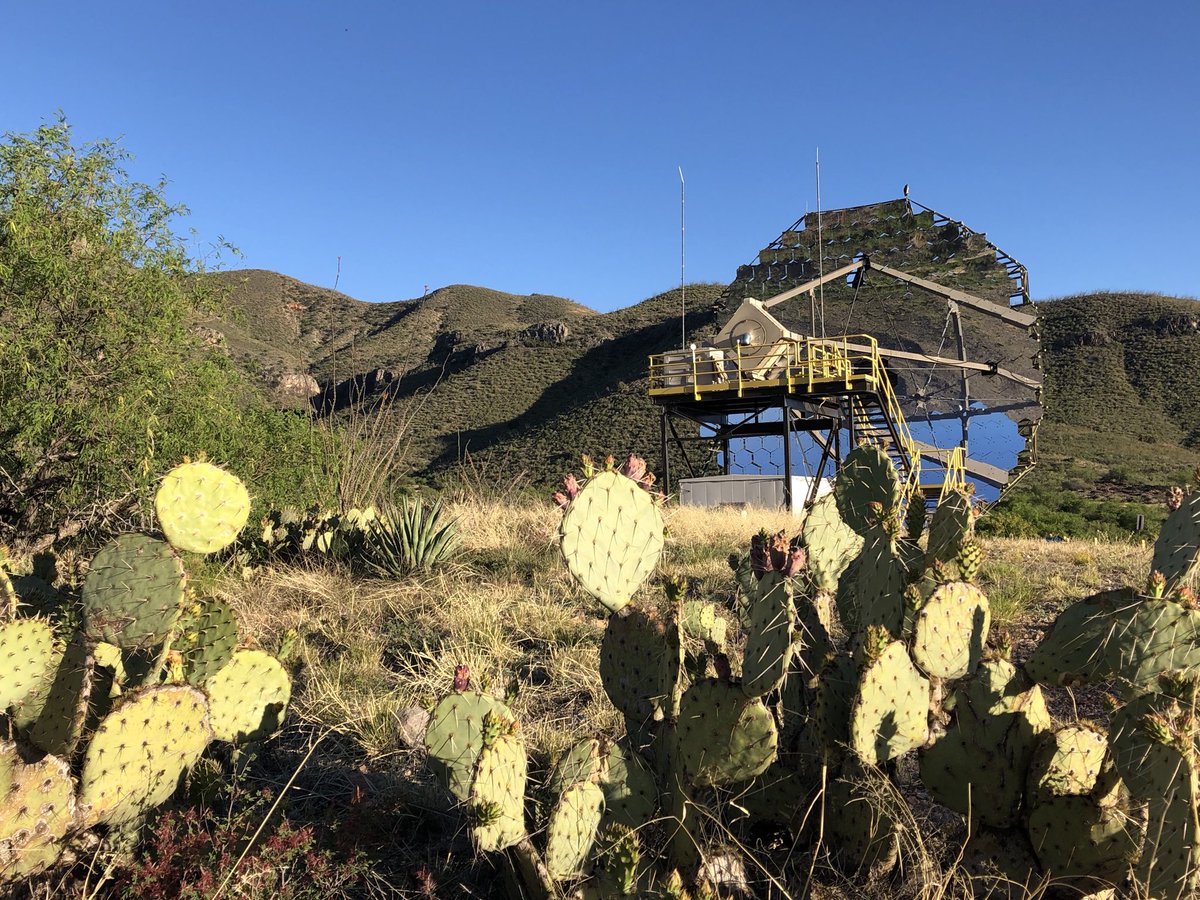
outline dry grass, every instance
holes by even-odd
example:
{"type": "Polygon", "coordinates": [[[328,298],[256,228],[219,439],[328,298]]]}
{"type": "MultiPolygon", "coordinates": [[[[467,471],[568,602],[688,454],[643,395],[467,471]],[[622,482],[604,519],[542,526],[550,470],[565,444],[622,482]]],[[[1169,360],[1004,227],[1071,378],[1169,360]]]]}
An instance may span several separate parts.
{"type": "MultiPolygon", "coordinates": [[[[424,772],[419,749],[422,711],[449,688],[456,664],[470,664],[474,681],[500,691],[513,682],[520,688],[514,707],[531,753],[532,772],[543,772],[557,754],[584,733],[618,733],[622,722],[598,684],[598,649],[605,618],[599,606],[573,585],[557,552],[556,537],[559,514],[551,505],[474,499],[454,502],[447,509],[458,521],[464,551],[452,567],[435,575],[394,581],[364,580],[334,568],[268,570],[248,585],[226,581],[221,592],[236,609],[248,636],[271,648],[289,628],[300,633],[299,667],[292,717],[295,729],[336,731],[342,761],[324,760],[348,784],[367,777],[377,790],[382,783],[405,805],[437,810],[441,795],[424,772]]],[[[1141,581],[1148,565],[1148,548],[1115,544],[989,540],[983,574],[998,624],[1045,621],[1069,601],[1107,587],[1141,581]]],[[[734,579],[726,561],[729,552],[745,552],[750,536],[760,528],[797,532],[799,521],[784,515],[747,515],[729,510],[666,509],[669,537],[661,574],[692,576],[707,596],[732,597],[734,579]]],[[[907,896],[928,899],[969,896],[967,882],[951,864],[957,849],[914,820],[905,823],[904,878],[865,890],[841,879],[827,864],[818,863],[811,897],[907,896]]],[[[448,858],[466,853],[461,834],[452,834],[432,849],[448,858]]],[[[647,601],[662,597],[658,579],[642,589],[647,601]]]]}

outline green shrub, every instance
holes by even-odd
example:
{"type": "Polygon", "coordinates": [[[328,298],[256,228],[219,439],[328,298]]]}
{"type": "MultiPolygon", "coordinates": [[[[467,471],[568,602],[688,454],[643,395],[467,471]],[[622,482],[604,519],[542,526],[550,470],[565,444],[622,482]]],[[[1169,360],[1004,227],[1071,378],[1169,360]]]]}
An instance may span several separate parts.
{"type": "Polygon", "coordinates": [[[162,187],[133,183],[123,167],[128,155],[111,142],[75,144],[67,122],[60,120],[28,135],[8,134],[0,142],[0,475],[0,542],[47,543],[57,537],[105,527],[135,512],[136,499],[168,463],[199,451],[254,477],[253,485],[260,498],[280,503],[294,494],[313,498],[309,475],[310,427],[306,417],[269,411],[219,350],[204,345],[191,327],[192,312],[214,302],[204,280],[191,277],[198,269],[174,229],[185,208],[167,201],[162,187]]]}

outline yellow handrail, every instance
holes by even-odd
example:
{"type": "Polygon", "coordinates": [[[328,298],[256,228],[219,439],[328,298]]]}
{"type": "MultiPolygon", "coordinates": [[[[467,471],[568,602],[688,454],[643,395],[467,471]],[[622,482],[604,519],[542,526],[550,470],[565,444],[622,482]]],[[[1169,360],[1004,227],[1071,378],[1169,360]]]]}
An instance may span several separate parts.
{"type": "Polygon", "coordinates": [[[964,489],[966,485],[965,456],[964,448],[960,445],[951,449],[945,463],[945,475],[939,497],[939,504],[951,491],[964,489]]]}

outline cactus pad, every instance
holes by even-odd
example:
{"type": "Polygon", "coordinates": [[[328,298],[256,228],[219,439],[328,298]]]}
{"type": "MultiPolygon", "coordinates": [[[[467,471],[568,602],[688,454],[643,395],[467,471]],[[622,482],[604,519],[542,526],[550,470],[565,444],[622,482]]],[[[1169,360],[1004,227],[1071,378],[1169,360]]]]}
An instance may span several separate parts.
{"type": "Polygon", "coordinates": [[[289,676],[277,659],[261,650],[239,650],[228,663],[208,680],[205,686],[209,697],[212,728],[216,739],[237,743],[260,741],[275,732],[282,723],[290,699],[291,685],[289,676]]]}
{"type": "Polygon", "coordinates": [[[841,777],[831,779],[824,795],[826,839],[839,866],[848,873],[858,873],[870,880],[886,875],[893,869],[899,857],[899,830],[885,800],[888,791],[875,789],[881,776],[851,759],[847,763],[841,777]]]}
{"type": "Polygon", "coordinates": [[[896,551],[895,542],[880,528],[876,527],[866,532],[863,550],[856,563],[856,582],[855,591],[858,609],[857,627],[882,626],[895,636],[901,633],[904,615],[904,594],[908,572],[896,551]]]}
{"type": "Polygon", "coordinates": [[[45,752],[66,758],[71,756],[77,744],[84,722],[77,714],[83,692],[90,689],[95,664],[92,651],[83,636],[76,634],[59,659],[58,665],[41,706],[39,714],[29,730],[28,737],[33,744],[45,752]]]}
{"type": "Polygon", "coordinates": [[[964,582],[950,582],[937,588],[917,613],[911,655],[927,676],[945,679],[958,679],[973,672],[981,659],[990,623],[990,611],[987,598],[979,588],[964,582]]]}
{"type": "Polygon", "coordinates": [[[32,695],[41,691],[56,660],[56,641],[53,629],[47,622],[36,619],[20,619],[0,624],[0,712],[25,705],[32,695]]]}
{"type": "Polygon", "coordinates": [[[723,785],[746,781],[763,772],[775,758],[778,737],[774,718],[761,700],[748,698],[738,685],[718,679],[704,679],[693,684],[683,695],[677,729],[679,755],[684,777],[696,785],[723,785]]]}
{"type": "Polygon", "coordinates": [[[82,814],[88,824],[105,823],[111,827],[133,821],[146,811],[162,803],[173,794],[182,773],[196,762],[212,739],[207,700],[201,691],[185,685],[160,685],[129,695],[101,721],[87,746],[80,781],[79,800],[82,814]]]}
{"type": "Polygon", "coordinates": [[[1097,890],[1121,882],[1137,854],[1141,841],[1141,830],[1125,810],[1101,806],[1088,796],[1063,795],[1040,800],[1033,806],[1028,817],[1028,832],[1033,849],[1043,868],[1056,880],[1083,890],[1097,890]]]}
{"type": "Polygon", "coordinates": [[[953,721],[935,743],[922,751],[920,759],[921,779],[932,795],[944,805],[984,825],[1003,829],[1016,825],[1024,798],[1026,776],[1039,736],[1050,729],[1051,721],[1039,686],[1030,684],[1010,662],[998,660],[983,663],[971,679],[958,685],[953,700],[953,721]]]}
{"type": "Polygon", "coordinates": [[[682,605],[680,620],[685,633],[695,639],[721,647],[725,644],[728,622],[717,613],[716,604],[710,601],[698,600],[687,600],[682,605]]]}
{"type": "Polygon", "coordinates": [[[901,497],[901,484],[894,465],[883,449],[865,444],[856,448],[845,458],[838,473],[834,489],[838,511],[843,521],[855,531],[863,535],[878,522],[878,516],[872,508],[873,503],[881,504],[883,517],[893,517],[899,508],[901,497]]]}
{"type": "Polygon", "coordinates": [[[858,533],[843,521],[838,511],[836,495],[829,493],[817,499],[807,513],[802,526],[802,540],[807,552],[809,569],[818,588],[827,591],[836,591],[839,579],[850,562],[861,552],[862,538],[858,533]]]}
{"type": "Polygon", "coordinates": [[[684,657],[681,628],[674,617],[665,622],[653,614],[630,608],[610,617],[601,643],[599,668],[602,684],[612,704],[624,714],[629,735],[639,750],[649,740],[654,723],[669,716],[681,686],[684,657]]]}
{"type": "Polygon", "coordinates": [[[849,655],[841,654],[828,661],[818,679],[811,727],[821,744],[827,749],[833,749],[850,741],[849,725],[851,708],[857,688],[858,674],[854,661],[849,655]]]}
{"type": "Polygon", "coordinates": [[[1107,752],[1107,738],[1103,732],[1084,726],[1066,726],[1043,738],[1030,765],[1028,795],[1039,799],[1066,796],[1079,796],[1091,793],[1100,775],[1107,752]]]}
{"type": "Polygon", "coordinates": [[[551,813],[547,828],[545,862],[550,874],[557,879],[573,878],[578,876],[596,841],[604,809],[604,794],[598,786],[589,782],[579,782],[563,793],[551,813]]]}
{"type": "Polygon", "coordinates": [[[582,587],[610,610],[616,612],[626,605],[657,564],[663,548],[663,520],[653,497],[634,481],[616,472],[601,472],[587,482],[570,504],[560,527],[561,549],[569,570],[582,587]]]}
{"type": "Polygon", "coordinates": [[[602,739],[593,737],[582,739],[570,747],[556,763],[547,781],[547,791],[553,797],[559,796],[576,784],[584,782],[595,782],[600,779],[604,766],[604,749],[602,739]]]}
{"type": "Polygon", "coordinates": [[[1070,684],[1103,680],[1110,675],[1106,648],[1112,627],[1111,612],[1132,605],[1135,594],[1128,589],[1102,592],[1075,603],[1063,610],[1025,664],[1026,671],[1035,681],[1045,684],[1070,684]]]}
{"type": "Polygon", "coordinates": [[[53,864],[60,855],[64,838],[74,819],[75,809],[74,783],[67,763],[54,756],[47,756],[34,764],[23,763],[14,743],[0,742],[0,885],[36,874],[53,864]]]}
{"type": "Polygon", "coordinates": [[[923,744],[927,740],[930,693],[930,685],[911,662],[903,642],[893,640],[879,656],[866,664],[861,671],[858,690],[852,705],[850,724],[850,744],[860,759],[869,764],[879,765],[923,744]]]}
{"type": "Polygon", "coordinates": [[[217,552],[232,544],[246,523],[250,512],[250,499],[245,485],[234,475],[210,463],[204,462],[188,462],[174,468],[164,477],[155,496],[155,507],[160,525],[169,542],[181,550],[205,554],[217,552]]]}
{"type": "Polygon", "coordinates": [[[501,734],[479,754],[478,763],[472,775],[469,794],[467,800],[469,813],[475,815],[476,810],[487,809],[492,813],[485,821],[476,821],[471,830],[472,840],[477,850],[485,852],[502,850],[518,842],[525,836],[524,817],[524,796],[527,773],[527,760],[524,748],[516,734],[501,734]]]}
{"type": "Polygon", "coordinates": [[[1200,806],[1200,782],[1197,775],[1194,753],[1188,754],[1178,753],[1177,748],[1170,748],[1177,751],[1171,770],[1174,776],[1161,794],[1149,798],[1149,816],[1144,845],[1134,873],[1137,883],[1146,886],[1148,895],[1163,900],[1192,900],[1200,889],[1200,820],[1196,811],[1200,806]]]}
{"type": "Polygon", "coordinates": [[[1151,571],[1160,573],[1166,578],[1168,586],[1191,580],[1200,565],[1200,489],[1187,495],[1180,506],[1169,514],[1161,529],[1154,546],[1151,571]]]}
{"type": "Polygon", "coordinates": [[[83,587],[82,597],[89,636],[126,649],[144,648],[163,643],[168,637],[179,616],[184,590],[184,572],[182,563],[169,544],[135,532],[120,536],[105,546],[93,560],[83,587]]]}
{"type": "Polygon", "coordinates": [[[1112,630],[1105,643],[1107,667],[1128,690],[1135,692],[1156,689],[1159,674],[1166,671],[1200,672],[1200,612],[1172,599],[1144,599],[1116,610],[1110,616],[1112,630]]]}
{"type": "Polygon", "coordinates": [[[225,602],[215,598],[207,598],[185,611],[179,622],[173,647],[182,653],[185,677],[189,684],[202,685],[221,670],[233,658],[238,639],[238,627],[233,612],[225,602]]]}
{"type": "Polygon", "coordinates": [[[639,754],[634,752],[622,741],[607,744],[600,784],[605,800],[605,822],[612,822],[632,828],[640,828],[653,819],[658,808],[658,791],[654,776],[639,754]]]}
{"type": "Polygon", "coordinates": [[[425,740],[430,767],[455,797],[464,802],[468,800],[476,767],[484,747],[485,720],[490,716],[498,718],[510,728],[515,726],[515,719],[507,706],[492,696],[477,692],[464,691],[450,693],[436,705],[428,721],[425,740]]]}
{"type": "Polygon", "coordinates": [[[929,567],[936,561],[946,564],[955,561],[964,545],[972,536],[974,525],[974,514],[971,496],[963,491],[952,491],[939,502],[930,523],[928,545],[924,566],[929,567]]]}
{"type": "Polygon", "coordinates": [[[751,602],[748,611],[749,624],[747,640],[743,656],[742,688],[749,697],[762,697],[775,690],[783,683],[791,659],[793,630],[795,617],[791,590],[787,579],[777,572],[768,572],[759,584],[758,596],[751,602]]]}

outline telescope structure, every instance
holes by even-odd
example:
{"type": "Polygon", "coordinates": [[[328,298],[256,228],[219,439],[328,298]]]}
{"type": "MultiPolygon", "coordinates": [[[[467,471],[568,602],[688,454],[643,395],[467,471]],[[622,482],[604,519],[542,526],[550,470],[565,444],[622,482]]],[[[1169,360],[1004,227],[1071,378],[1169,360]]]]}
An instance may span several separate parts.
{"type": "Polygon", "coordinates": [[[794,510],[818,497],[848,451],[865,440],[886,450],[906,486],[906,500],[919,498],[931,507],[949,490],[972,484],[983,499],[996,499],[1036,463],[1036,429],[1042,415],[1039,338],[1025,267],[964,224],[905,198],[804,216],[741,268],[724,296],[728,317],[718,333],[679,349],[656,354],[649,360],[649,395],[661,410],[661,471],[666,491],[672,487],[671,449],[682,463],[681,500],[693,503],[706,489],[709,504],[720,502],[779,503],[794,510]]]}

